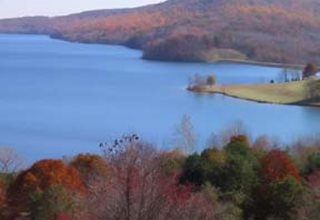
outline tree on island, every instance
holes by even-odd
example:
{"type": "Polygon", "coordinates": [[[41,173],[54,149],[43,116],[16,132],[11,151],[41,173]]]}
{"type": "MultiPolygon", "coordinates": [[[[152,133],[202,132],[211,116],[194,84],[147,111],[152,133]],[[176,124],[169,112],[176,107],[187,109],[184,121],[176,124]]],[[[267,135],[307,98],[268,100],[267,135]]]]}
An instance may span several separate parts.
{"type": "Polygon", "coordinates": [[[216,83],[216,79],[215,75],[209,75],[207,78],[207,85],[212,86],[214,86],[216,83]]]}
{"type": "Polygon", "coordinates": [[[206,81],[205,80],[201,75],[197,74],[193,75],[195,76],[189,78],[189,83],[188,88],[194,91],[201,90],[202,87],[206,85],[206,81]]]}
{"type": "Polygon", "coordinates": [[[309,78],[310,77],[315,76],[318,71],[318,68],[316,64],[312,63],[308,63],[305,67],[303,71],[303,79],[309,78]]]}
{"type": "Polygon", "coordinates": [[[216,83],[216,76],[213,74],[207,76],[207,77],[199,75],[200,74],[195,74],[193,77],[189,78],[189,82],[188,89],[195,91],[201,91],[202,88],[206,86],[214,86],[216,83]]]}

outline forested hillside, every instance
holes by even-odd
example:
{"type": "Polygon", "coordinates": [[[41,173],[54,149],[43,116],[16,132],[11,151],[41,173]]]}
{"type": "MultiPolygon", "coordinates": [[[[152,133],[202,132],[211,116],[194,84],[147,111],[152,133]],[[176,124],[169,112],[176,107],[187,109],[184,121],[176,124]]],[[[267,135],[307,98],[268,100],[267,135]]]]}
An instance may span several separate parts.
{"type": "Polygon", "coordinates": [[[283,1],[269,0],[169,0],[163,3],[132,9],[102,10],[52,18],[40,17],[0,20],[0,32],[27,33],[40,33],[49,34],[53,37],[72,41],[120,44],[144,50],[144,58],[162,60],[209,61],[225,59],[247,59],[259,61],[290,63],[320,62],[320,5],[317,0],[287,0],[283,1]]]}

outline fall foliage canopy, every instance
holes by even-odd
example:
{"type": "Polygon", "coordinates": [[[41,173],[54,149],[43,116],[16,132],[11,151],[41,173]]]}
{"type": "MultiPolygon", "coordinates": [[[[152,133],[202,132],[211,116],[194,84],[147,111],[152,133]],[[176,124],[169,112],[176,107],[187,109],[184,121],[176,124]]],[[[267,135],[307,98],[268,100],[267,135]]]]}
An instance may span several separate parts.
{"type": "Polygon", "coordinates": [[[261,158],[262,174],[264,178],[271,182],[275,182],[280,181],[289,176],[291,176],[297,180],[297,181],[301,181],[301,177],[300,176],[299,171],[292,161],[291,160],[288,155],[280,150],[273,150],[268,153],[268,154],[261,158]]]}

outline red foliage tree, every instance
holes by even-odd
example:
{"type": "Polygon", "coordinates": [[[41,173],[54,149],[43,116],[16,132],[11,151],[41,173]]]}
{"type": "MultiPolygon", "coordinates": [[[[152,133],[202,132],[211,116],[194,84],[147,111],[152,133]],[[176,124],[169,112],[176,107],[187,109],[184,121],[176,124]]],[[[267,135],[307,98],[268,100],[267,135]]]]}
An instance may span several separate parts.
{"type": "Polygon", "coordinates": [[[261,158],[262,175],[267,181],[272,182],[277,182],[282,180],[289,176],[291,176],[297,180],[297,181],[301,181],[301,177],[297,168],[291,160],[287,154],[279,150],[273,150],[261,158]]]}
{"type": "Polygon", "coordinates": [[[112,177],[109,181],[104,181],[96,182],[90,189],[89,200],[86,206],[89,213],[101,219],[137,219],[141,220],[154,219],[211,219],[215,212],[214,206],[210,199],[201,194],[193,194],[190,186],[178,185],[179,174],[173,171],[167,172],[163,168],[163,159],[161,154],[148,145],[140,143],[132,143],[130,142],[121,150],[117,153],[108,156],[112,177]]]}

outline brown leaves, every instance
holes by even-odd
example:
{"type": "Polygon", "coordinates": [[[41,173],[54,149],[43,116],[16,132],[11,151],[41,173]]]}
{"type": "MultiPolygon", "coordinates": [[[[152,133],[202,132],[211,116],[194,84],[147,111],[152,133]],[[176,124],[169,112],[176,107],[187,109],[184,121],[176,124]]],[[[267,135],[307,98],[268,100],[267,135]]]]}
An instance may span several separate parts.
{"type": "Polygon", "coordinates": [[[106,179],[110,174],[110,170],[107,163],[105,159],[100,156],[91,154],[81,154],[77,156],[76,156],[72,162],[71,161],[71,166],[75,168],[79,171],[82,181],[87,184],[90,182],[90,179],[101,178],[106,179]]]}
{"type": "Polygon", "coordinates": [[[41,160],[43,161],[36,162],[33,166],[19,174],[15,181],[9,189],[10,199],[14,204],[18,203],[23,204],[27,201],[32,193],[38,192],[42,192],[54,186],[60,186],[70,191],[79,193],[84,194],[86,190],[81,180],[78,172],[76,169],[65,164],[60,160],[41,160]]]}
{"type": "Polygon", "coordinates": [[[179,185],[179,173],[172,171],[167,173],[163,166],[164,164],[173,158],[180,158],[181,154],[162,154],[158,152],[150,145],[139,142],[128,144],[126,149],[110,158],[109,164],[111,172],[111,179],[107,181],[99,181],[92,185],[91,184],[89,197],[87,205],[89,213],[101,219],[130,219],[134,220],[163,219],[212,219],[214,211],[212,201],[207,200],[202,194],[193,194],[190,186],[179,185]],[[167,161],[164,157],[168,157],[167,161]]]}
{"type": "Polygon", "coordinates": [[[244,143],[249,144],[249,141],[246,135],[235,135],[237,136],[232,136],[230,139],[230,143],[240,142],[244,143]]]}

